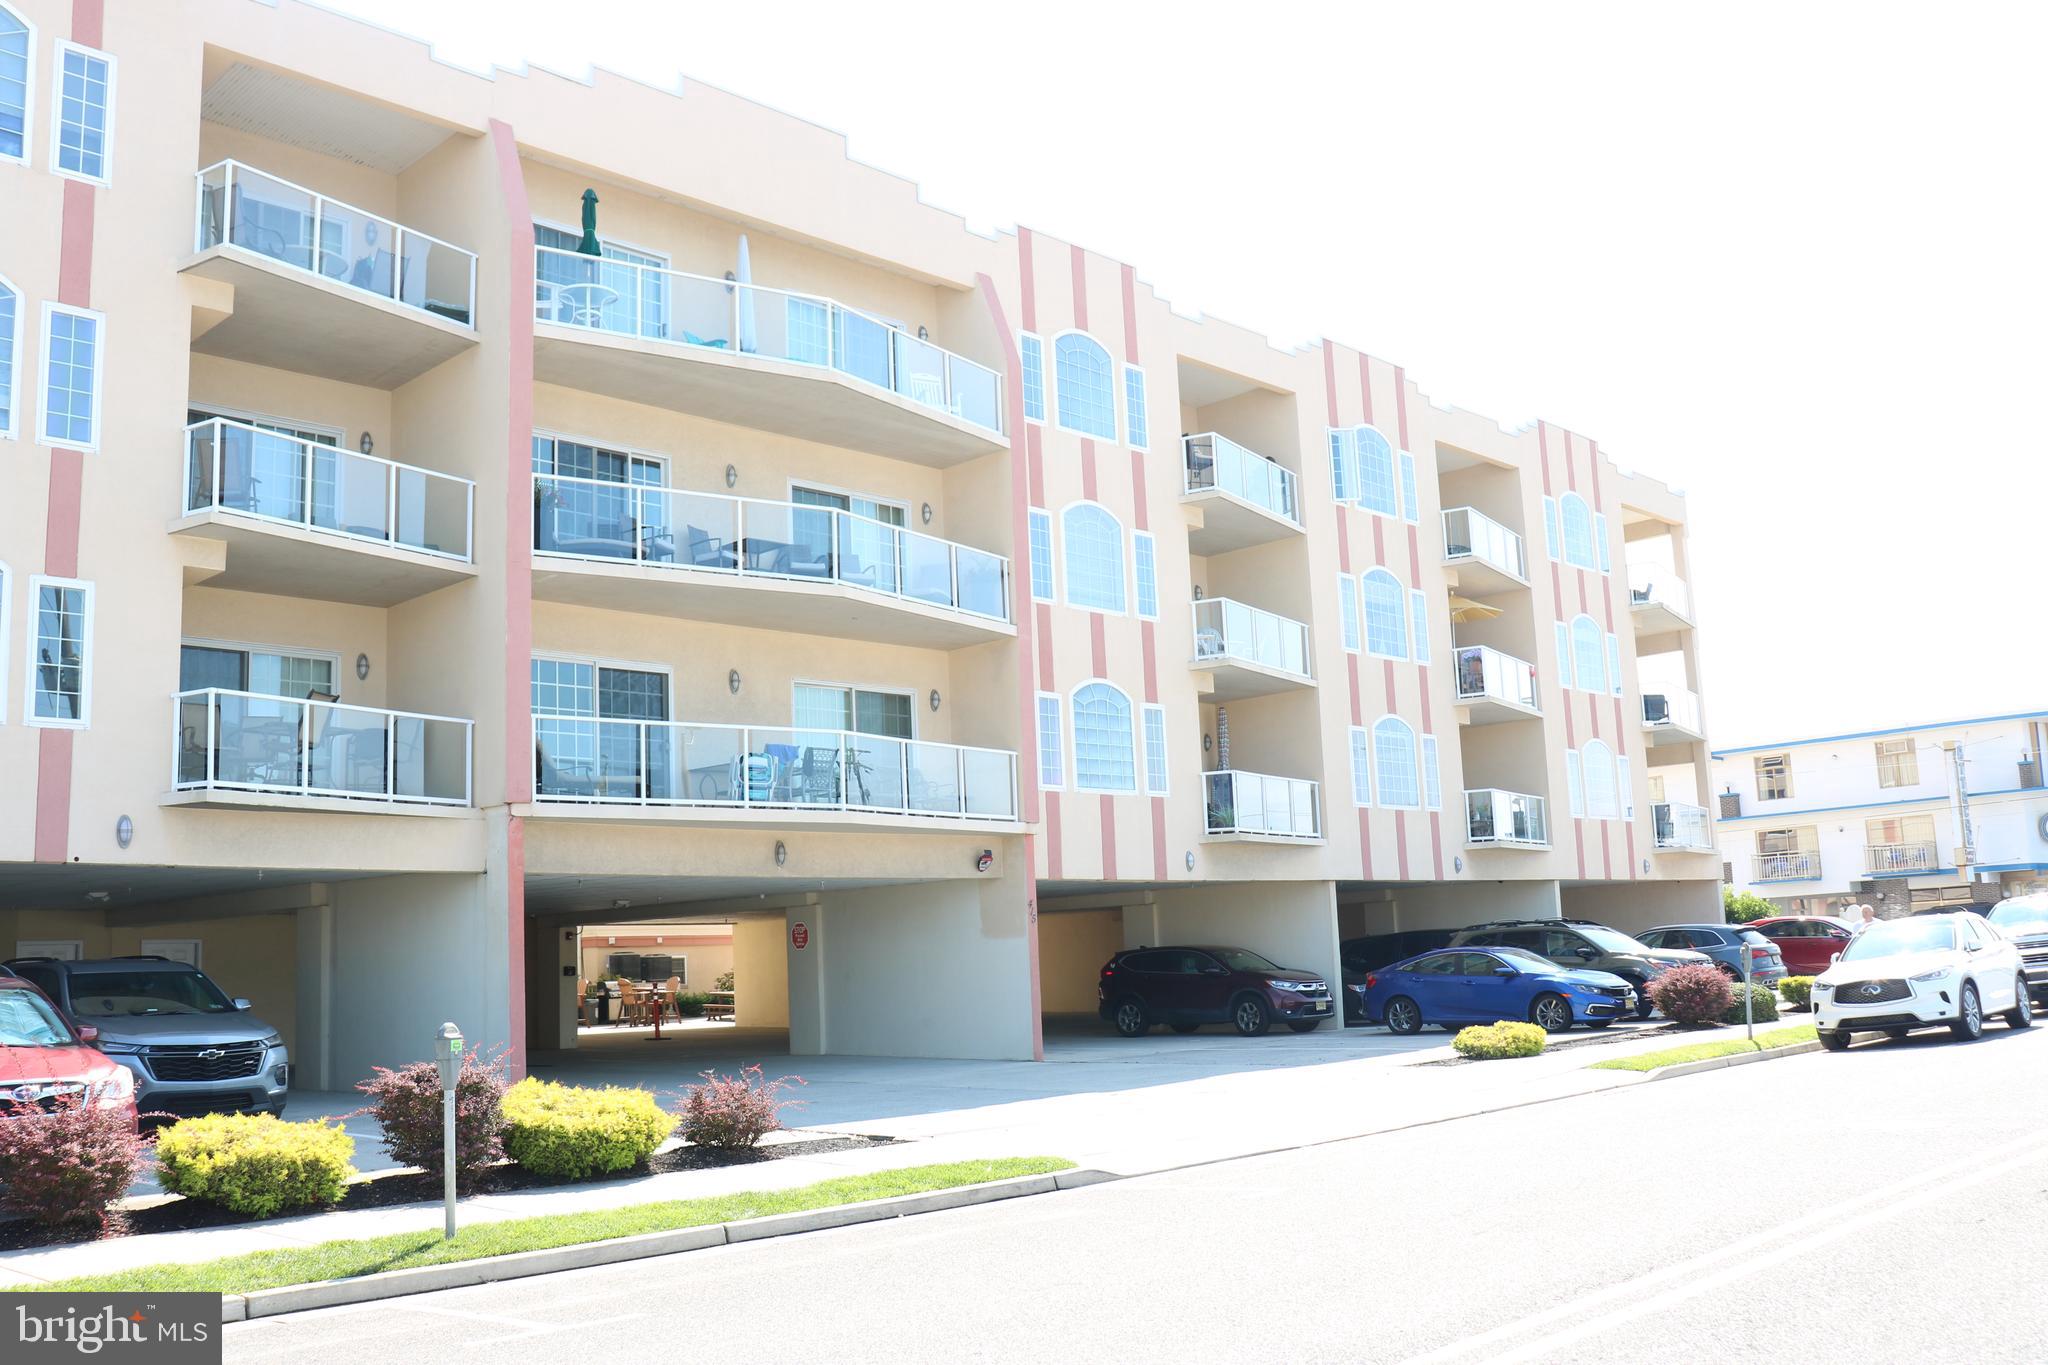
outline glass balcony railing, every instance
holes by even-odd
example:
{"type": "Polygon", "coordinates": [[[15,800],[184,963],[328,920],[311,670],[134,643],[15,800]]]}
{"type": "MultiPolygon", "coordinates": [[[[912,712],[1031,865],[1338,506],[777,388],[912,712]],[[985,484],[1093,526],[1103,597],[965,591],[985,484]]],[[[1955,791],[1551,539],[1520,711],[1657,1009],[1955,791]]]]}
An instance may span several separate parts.
{"type": "Polygon", "coordinates": [[[405,548],[464,562],[471,561],[475,485],[468,480],[217,417],[185,428],[183,511],[188,515],[212,510],[336,535],[357,541],[405,548]]]}
{"type": "Polygon", "coordinates": [[[1297,480],[1292,471],[1213,432],[1184,437],[1185,492],[1194,493],[1215,490],[1230,494],[1298,525],[1297,480]]]}
{"type": "Polygon", "coordinates": [[[1524,543],[1519,535],[1469,506],[1444,509],[1442,516],[1446,561],[1480,560],[1516,579],[1526,581],[1527,573],[1524,543]]]}
{"type": "Polygon", "coordinates": [[[1866,867],[1872,875],[1928,873],[1938,870],[1940,866],[1936,845],[1928,842],[1910,842],[1866,845],[1866,867]]]}
{"type": "Polygon", "coordinates": [[[537,321],[817,366],[835,371],[994,432],[1002,431],[1001,377],[995,371],[947,351],[891,323],[831,299],[545,247],[537,247],[535,313],[537,321]]]}
{"type": "Polygon", "coordinates": [[[1533,664],[1486,646],[1464,646],[1455,651],[1457,693],[1460,703],[1468,703],[1490,699],[1534,712],[1539,709],[1536,670],[1533,664]]]}
{"type": "Polygon", "coordinates": [[[1213,835],[1245,834],[1305,839],[1321,838],[1319,784],[1314,781],[1231,770],[1205,772],[1206,832],[1213,835]]]}
{"type": "Polygon", "coordinates": [[[269,794],[463,806],[471,804],[473,724],[470,720],[225,689],[197,689],[177,694],[174,709],[175,788],[182,790],[223,789],[269,794]]]}
{"type": "Polygon", "coordinates": [[[1017,819],[1017,762],[1015,752],[849,732],[786,727],[615,720],[541,714],[535,717],[536,802],[866,812],[958,819],[1011,820],[1017,819]]]}
{"type": "Polygon", "coordinates": [[[1637,568],[1630,571],[1630,591],[1631,605],[1635,607],[1661,606],[1683,619],[1691,620],[1689,591],[1685,582],[1667,571],[1637,568]]]}
{"type": "Polygon", "coordinates": [[[827,506],[788,503],[573,477],[535,474],[534,547],[537,553],[748,577],[831,582],[1005,622],[1010,621],[1009,561],[1004,557],[827,506]]]}
{"type": "Polygon", "coordinates": [[[1698,696],[1688,691],[1669,690],[1661,692],[1644,694],[1642,700],[1645,727],[1653,729],[1672,728],[1681,729],[1697,734],[1701,733],[1700,704],[1698,696]]]}
{"type": "Polygon", "coordinates": [[[195,250],[202,251],[223,243],[243,248],[324,279],[473,328],[476,268],[475,254],[422,232],[229,159],[197,172],[195,250]]]}
{"type": "Polygon", "coordinates": [[[1468,827],[1467,844],[1545,847],[1549,845],[1545,799],[1539,796],[1496,789],[1475,789],[1464,792],[1468,827]]]}
{"type": "Polygon", "coordinates": [[[1209,598],[1192,602],[1196,664],[1245,662],[1309,678],[1309,632],[1305,624],[1226,598],[1209,598]]]}
{"type": "Polygon", "coordinates": [[[1656,803],[1652,808],[1655,844],[1658,849],[1708,850],[1712,848],[1710,837],[1710,813],[1706,808],[1681,802],[1656,803]]]}
{"type": "Polygon", "coordinates": [[[1819,879],[1822,875],[1820,854],[1816,851],[1762,853],[1753,855],[1753,874],[1751,880],[1757,882],[1803,880],[1819,879]]]}

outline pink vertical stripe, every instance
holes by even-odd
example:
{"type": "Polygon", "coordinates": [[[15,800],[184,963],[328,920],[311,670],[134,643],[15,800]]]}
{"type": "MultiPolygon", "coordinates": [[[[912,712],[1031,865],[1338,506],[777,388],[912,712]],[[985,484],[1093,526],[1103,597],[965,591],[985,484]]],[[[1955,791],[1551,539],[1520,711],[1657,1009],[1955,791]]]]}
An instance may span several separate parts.
{"type": "Polygon", "coordinates": [[[1043,474],[1042,441],[1042,429],[1036,425],[1027,424],[1024,428],[1026,447],[1031,504],[1042,509],[1046,508],[1045,490],[1043,474]]]}
{"type": "Polygon", "coordinates": [[[1431,810],[1429,814],[1432,857],[1435,878],[1440,881],[1444,878],[1441,811],[1431,810]]]}
{"type": "Polygon", "coordinates": [[[1572,434],[1567,428],[1564,432],[1564,460],[1567,488],[1573,491],[1577,488],[1573,449],[1572,434]]]}
{"type": "Polygon", "coordinates": [[[1383,524],[1380,518],[1376,516],[1370,518],[1372,531],[1373,551],[1373,558],[1375,566],[1384,566],[1386,562],[1386,556],[1384,546],[1383,524]]]}
{"type": "Polygon", "coordinates": [[[1326,400],[1327,424],[1331,427],[1339,426],[1339,420],[1335,378],[1334,349],[1333,343],[1326,339],[1322,344],[1326,400]]]}
{"type": "Polygon", "coordinates": [[[1611,852],[1611,827],[1610,822],[1602,821],[1601,826],[1601,849],[1603,876],[1609,879],[1613,879],[1611,852]]]}
{"type": "Polygon", "coordinates": [[[1356,726],[1363,726],[1361,695],[1359,654],[1348,650],[1346,656],[1349,678],[1349,688],[1351,707],[1351,725],[1356,726]]]}
{"type": "Polygon", "coordinates": [[[1132,365],[1139,364],[1138,338],[1135,302],[1135,273],[1132,265],[1124,264],[1121,268],[1121,284],[1124,319],[1125,360],[1132,365]]]}
{"type": "Polygon", "coordinates": [[[50,451],[50,473],[46,516],[45,571],[59,577],[79,577],[79,550],[82,515],[82,482],[85,456],[77,450],[53,447],[50,451]]]}
{"type": "Polygon", "coordinates": [[[1393,714],[1397,711],[1394,666],[1392,660],[1383,660],[1383,673],[1385,689],[1385,703],[1384,714],[1393,714]]]}
{"type": "Polygon", "coordinates": [[[1133,499],[1133,518],[1135,529],[1141,532],[1149,532],[1149,512],[1146,482],[1145,457],[1143,452],[1133,450],[1130,455],[1133,499]]]}
{"type": "Polygon", "coordinates": [[[1395,810],[1395,825],[1397,849],[1397,863],[1399,880],[1406,882],[1409,878],[1409,863],[1406,830],[1406,810],[1395,810]]]}
{"type": "Polygon", "coordinates": [[[1370,810],[1364,806],[1357,809],[1359,828],[1359,839],[1361,855],[1361,872],[1364,879],[1371,880],[1373,876],[1373,860],[1371,844],[1370,819],[1370,810]]]}
{"type": "Polygon", "coordinates": [[[1601,506],[1600,454],[1597,441],[1588,440],[1588,455],[1593,500],[1596,510],[1605,510],[1601,506]]]}
{"type": "MultiPolygon", "coordinates": [[[[1028,943],[1030,990],[1028,1021],[1033,1042],[1033,1060],[1042,1062],[1044,1058],[1042,988],[1037,899],[1035,882],[1027,892],[1026,936],[1028,943]]],[[[1023,855],[1026,868],[1036,870],[1035,836],[1027,832],[1023,838],[1023,855]]]]}
{"type": "Polygon", "coordinates": [[[1084,500],[1098,501],[1095,441],[1082,437],[1079,441],[1080,465],[1084,500]]]}
{"type": "Polygon", "coordinates": [[[90,308],[96,203],[94,186],[77,180],[65,179],[62,184],[58,301],[69,306],[90,308]]]}
{"type": "Polygon", "coordinates": [[[1542,477],[1542,492],[1547,496],[1552,494],[1553,486],[1548,448],[1547,424],[1539,419],[1537,426],[1537,431],[1539,446],[1539,458],[1542,477]]]}
{"type": "Polygon", "coordinates": [[[1099,612],[1090,612],[1090,634],[1092,677],[1106,678],[1106,626],[1105,617],[1099,612]]]}
{"type": "Polygon", "coordinates": [[[74,729],[45,728],[38,731],[38,753],[36,819],[34,835],[34,857],[37,862],[64,863],[68,855],[68,835],[73,768],[74,729]]]}
{"type": "Polygon", "coordinates": [[[1025,331],[1034,333],[1038,332],[1035,292],[1034,235],[1031,229],[1020,227],[1017,234],[1019,261],[1021,302],[1020,309],[1022,326],[1025,331]]]}
{"type": "Polygon", "coordinates": [[[1341,504],[1335,507],[1335,519],[1340,562],[1340,568],[1347,576],[1351,571],[1351,563],[1348,528],[1350,517],[1347,509],[1341,504]]]}
{"type": "Polygon", "coordinates": [[[1147,620],[1140,623],[1141,652],[1144,676],[1144,698],[1147,704],[1159,704],[1156,656],[1156,622],[1147,620]]]}
{"type": "Polygon", "coordinates": [[[72,40],[81,45],[94,48],[104,48],[104,0],[73,0],[71,34],[72,40]]]}
{"type": "Polygon", "coordinates": [[[1639,879],[1638,863],[1635,851],[1634,828],[1632,822],[1626,829],[1626,842],[1628,862],[1628,875],[1631,880],[1639,879]]]}
{"type": "Polygon", "coordinates": [[[1154,869],[1154,879],[1164,883],[1168,878],[1166,808],[1165,797],[1155,795],[1151,799],[1154,869]]]}
{"type": "Polygon", "coordinates": [[[1572,821],[1576,860],[1577,876],[1582,879],[1586,876],[1586,864],[1582,821],[1575,816],[1572,821]]]}
{"type": "Polygon", "coordinates": [[[1394,366],[1395,395],[1399,442],[1400,449],[1407,450],[1409,445],[1405,376],[1404,367],[1394,366]]]}
{"type": "Polygon", "coordinates": [[[1047,852],[1047,875],[1049,880],[1060,880],[1063,875],[1063,838],[1061,814],[1061,794],[1057,791],[1048,791],[1043,794],[1045,816],[1044,824],[1047,852]]]}
{"type": "Polygon", "coordinates": [[[1038,690],[1048,692],[1056,691],[1051,630],[1051,603],[1036,602],[1034,613],[1037,645],[1036,656],[1038,675],[1038,690]]]}
{"type": "Polygon", "coordinates": [[[1370,358],[1361,352],[1358,357],[1363,420],[1367,424],[1372,424],[1374,408],[1372,391],[1370,358]]]}
{"type": "Polygon", "coordinates": [[[1086,253],[1078,246],[1071,246],[1071,256],[1074,326],[1082,332],[1089,329],[1086,289],[1086,253]]]}
{"type": "Polygon", "coordinates": [[[1100,798],[1101,850],[1101,875],[1105,881],[1117,881],[1116,826],[1114,797],[1104,793],[1100,798]]]}

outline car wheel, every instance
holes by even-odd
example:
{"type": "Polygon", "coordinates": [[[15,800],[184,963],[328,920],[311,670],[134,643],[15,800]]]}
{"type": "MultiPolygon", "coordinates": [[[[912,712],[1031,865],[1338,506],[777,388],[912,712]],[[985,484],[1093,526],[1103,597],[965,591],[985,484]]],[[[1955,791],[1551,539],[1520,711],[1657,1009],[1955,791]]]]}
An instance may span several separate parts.
{"type": "Polygon", "coordinates": [[[1141,1001],[1128,997],[1117,1006],[1113,1018],[1118,1032],[1123,1036],[1133,1038],[1145,1036],[1151,1026],[1150,1015],[1141,1001]]]}
{"type": "Polygon", "coordinates": [[[1413,1000],[1403,995],[1389,1000],[1384,1010],[1384,1021],[1390,1032],[1403,1035],[1411,1035],[1421,1032],[1422,1020],[1419,1008],[1413,1000]]]}
{"type": "Polygon", "coordinates": [[[1655,1011],[1655,1007],[1649,995],[1646,982],[1633,978],[1626,978],[1636,992],[1636,1016],[1640,1019],[1649,1019],[1655,1011]]]}
{"type": "Polygon", "coordinates": [[[1291,1031],[1300,1034],[1305,1034],[1314,1030],[1320,1021],[1315,1019],[1305,1019],[1288,1021],[1288,1026],[1291,1031]]]}
{"type": "Polygon", "coordinates": [[[1184,1035],[1194,1033],[1200,1026],[1194,1023],[1177,1023],[1170,1026],[1174,1033],[1184,1035]]]}
{"type": "Polygon", "coordinates": [[[1530,1007],[1530,1021],[1540,1026],[1550,1033],[1561,1033],[1569,1030],[1573,1022],[1572,1012],[1569,1004],[1562,996],[1555,993],[1546,992],[1537,996],[1530,1007]]]}
{"type": "Polygon", "coordinates": [[[2010,1027],[2016,1029],[2025,1029],[2031,1026],[2033,1014],[2031,1000],[2024,977],[2017,982],[2014,1008],[2005,1013],[2004,1018],[2010,1027]]]}
{"type": "Polygon", "coordinates": [[[1845,1030],[1830,1030],[1824,1029],[1818,1031],[1817,1036],[1823,1048],[1831,1052],[1838,1052],[1849,1049],[1851,1039],[1850,1034],[1845,1030]]]}
{"type": "Polygon", "coordinates": [[[1910,1029],[1905,1027],[1891,1027],[1884,1030],[1887,1037],[1895,1041],[1903,1040],[1910,1036],[1910,1029]]]}
{"type": "Polygon", "coordinates": [[[1952,1036],[1957,1039],[1967,1041],[1976,1039],[1981,1036],[1984,1024],[1980,996],[1974,983],[1965,982],[1961,989],[1959,1015],[1950,1025],[1952,1036]]]}
{"type": "Polygon", "coordinates": [[[1270,1012],[1265,1002],[1254,995],[1246,995],[1239,998],[1232,1006],[1232,1022],[1241,1035],[1249,1037],[1265,1035],[1270,1026],[1270,1012]]]}

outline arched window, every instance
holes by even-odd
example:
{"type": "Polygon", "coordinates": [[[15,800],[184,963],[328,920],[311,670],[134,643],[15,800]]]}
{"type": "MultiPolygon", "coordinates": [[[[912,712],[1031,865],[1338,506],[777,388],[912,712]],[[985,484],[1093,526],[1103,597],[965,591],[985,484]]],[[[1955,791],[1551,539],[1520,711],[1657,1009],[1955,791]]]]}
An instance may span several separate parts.
{"type": "MultiPolygon", "coordinates": [[[[0,277],[0,436],[14,436],[17,426],[17,357],[20,352],[20,326],[21,310],[19,293],[4,277],[0,277]]],[[[0,11],[0,24],[5,22],[4,11],[0,11]]]]}
{"type": "Polygon", "coordinates": [[[28,127],[30,92],[28,87],[29,65],[34,33],[28,22],[4,4],[0,4],[0,159],[28,163],[28,127]]]}
{"type": "Polygon", "coordinates": [[[1579,615],[1571,625],[1576,687],[1583,691],[1599,693],[1608,691],[1604,672],[1605,664],[1605,651],[1603,637],[1597,625],[1589,616],[1579,615]]]}
{"type": "Polygon", "coordinates": [[[1131,702],[1121,691],[1109,683],[1095,682],[1084,685],[1074,691],[1072,705],[1076,788],[1086,790],[1128,792],[1137,790],[1131,702]]]}
{"type": "Polygon", "coordinates": [[[1421,798],[1415,738],[1411,727],[1397,717],[1389,715],[1381,718],[1373,727],[1373,734],[1376,777],[1380,805],[1387,807],[1419,807],[1421,798]]]}
{"type": "Polygon", "coordinates": [[[1583,750],[1583,777],[1587,817],[1594,819],[1619,819],[1619,808],[1617,775],[1612,751],[1600,740],[1590,740],[1583,750]]]}
{"type": "Polygon", "coordinates": [[[1568,562],[1584,568],[1597,568],[1594,531],[1592,514],[1584,499],[1574,492],[1566,492],[1559,501],[1562,526],[1562,534],[1565,557],[1568,562]]]}
{"type": "Polygon", "coordinates": [[[1060,427],[1113,441],[1117,433],[1112,366],[1108,352],[1090,337],[1079,333],[1067,333],[1055,339],[1057,418],[1060,427]]]}
{"type": "Polygon", "coordinates": [[[1373,426],[1363,426],[1357,429],[1357,449],[1361,481],[1360,504],[1371,510],[1394,518],[1401,515],[1400,493],[1396,473],[1394,456],[1390,442],[1373,426]]]}
{"type": "Polygon", "coordinates": [[[1409,656],[1407,629],[1407,595],[1398,580],[1384,568],[1375,568],[1362,575],[1361,582],[1367,649],[1372,655],[1405,660],[1409,656]]]}
{"type": "Polygon", "coordinates": [[[1122,527],[1116,518],[1100,505],[1079,502],[1064,510],[1062,525],[1064,542],[1066,595],[1069,605],[1119,613],[1126,609],[1122,527]]]}

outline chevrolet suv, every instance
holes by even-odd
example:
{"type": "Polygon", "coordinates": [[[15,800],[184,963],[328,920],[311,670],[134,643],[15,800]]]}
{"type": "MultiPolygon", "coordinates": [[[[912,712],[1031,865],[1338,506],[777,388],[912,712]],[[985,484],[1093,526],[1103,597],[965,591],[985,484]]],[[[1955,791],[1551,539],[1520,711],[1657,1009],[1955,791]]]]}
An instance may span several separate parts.
{"type": "Polygon", "coordinates": [[[123,957],[85,961],[43,958],[10,960],[6,967],[37,986],[76,1029],[96,1028],[99,1050],[134,1073],[137,1109],[144,1115],[192,1116],[218,1112],[282,1112],[287,1098],[290,1059],[277,1031],[249,1013],[248,1000],[227,998],[199,968],[162,957],[123,957]]]}
{"type": "Polygon", "coordinates": [[[1244,1036],[1264,1035],[1277,1018],[1295,1032],[1309,1032],[1334,1015],[1329,984],[1315,973],[1280,967],[1256,953],[1233,947],[1197,946],[1142,948],[1117,952],[1102,968],[1098,983],[1098,1014],[1126,1037],[1142,1037],[1155,1022],[1168,1024],[1176,1033],[1190,1033],[1204,1023],[1229,1022],[1244,1036]]]}
{"type": "Polygon", "coordinates": [[[1517,947],[1564,966],[1607,972],[1628,982],[1636,991],[1636,1014],[1646,1019],[1654,1012],[1647,986],[1665,971],[1677,966],[1712,963],[1707,954],[1693,950],[1651,949],[1627,935],[1596,922],[1574,919],[1496,921],[1468,927],[1454,935],[1451,946],[1517,947]]]}

